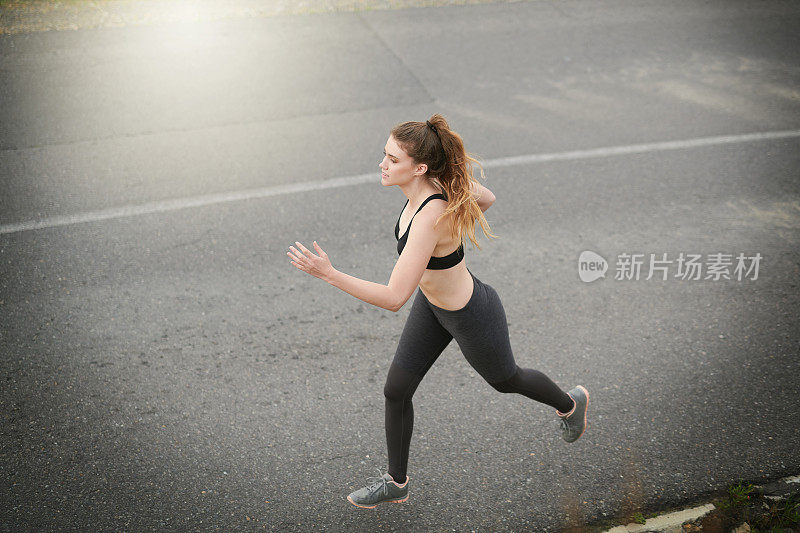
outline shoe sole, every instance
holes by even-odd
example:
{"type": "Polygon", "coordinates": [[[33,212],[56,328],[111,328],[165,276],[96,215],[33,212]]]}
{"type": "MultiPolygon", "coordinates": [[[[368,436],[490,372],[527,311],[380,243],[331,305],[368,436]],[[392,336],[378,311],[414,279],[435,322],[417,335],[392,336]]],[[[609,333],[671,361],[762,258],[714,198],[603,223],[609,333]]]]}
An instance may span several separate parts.
{"type": "Polygon", "coordinates": [[[580,388],[586,396],[586,404],[584,414],[584,426],[583,430],[573,442],[577,441],[585,432],[588,426],[587,417],[588,413],[589,401],[589,395],[588,391],[582,386],[580,385],[576,388],[580,388]]]}
{"type": "Polygon", "coordinates": [[[383,500],[371,506],[362,505],[357,503],[352,500],[350,496],[347,497],[348,501],[355,506],[360,508],[371,509],[376,507],[380,503],[402,503],[407,501],[409,496],[407,495],[401,499],[383,500]]]}

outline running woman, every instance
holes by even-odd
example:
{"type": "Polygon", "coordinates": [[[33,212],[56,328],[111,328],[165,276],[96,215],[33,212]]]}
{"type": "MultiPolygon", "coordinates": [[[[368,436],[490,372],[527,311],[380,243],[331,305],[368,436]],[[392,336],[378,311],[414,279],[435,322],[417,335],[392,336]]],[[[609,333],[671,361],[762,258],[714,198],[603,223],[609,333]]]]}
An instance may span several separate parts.
{"type": "Polygon", "coordinates": [[[348,495],[348,501],[357,507],[373,508],[380,502],[407,502],[409,489],[407,466],[414,419],[412,397],[420,382],[453,337],[468,362],[497,392],[517,393],[555,408],[564,440],[574,442],[585,432],[589,393],[581,384],[566,393],[541,371],[517,367],[512,353],[504,308],[494,288],[482,282],[467,268],[463,248],[466,235],[480,249],[475,236],[475,221],[479,221],[486,237],[494,237],[483,214],[495,201],[493,193],[473,177],[473,164],[479,162],[466,153],[460,135],[451,130],[442,114],[434,114],[427,122],[403,122],[392,128],[380,166],[383,186],[398,186],[408,199],[395,227],[398,257],[387,286],[356,278],[334,269],[324,250],[314,241],[315,254],[297,241],[287,252],[292,265],[370,304],[396,312],[416,293],[385,383],[385,429],[388,453],[388,472],[348,495]]]}

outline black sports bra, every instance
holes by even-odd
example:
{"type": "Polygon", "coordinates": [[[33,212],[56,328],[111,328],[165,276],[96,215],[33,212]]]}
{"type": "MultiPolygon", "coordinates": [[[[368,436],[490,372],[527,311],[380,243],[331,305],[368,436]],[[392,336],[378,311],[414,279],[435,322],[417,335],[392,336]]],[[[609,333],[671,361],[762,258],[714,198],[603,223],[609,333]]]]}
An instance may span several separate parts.
{"type": "MultiPolygon", "coordinates": [[[[431,256],[428,264],[426,268],[432,270],[442,270],[450,268],[460,263],[464,256],[463,243],[459,248],[452,253],[446,256],[440,257],[431,256]]],[[[408,203],[408,199],[398,219],[395,230],[395,235],[398,240],[397,249],[399,256],[405,246],[413,219],[420,210],[432,199],[437,198],[446,200],[442,194],[437,193],[426,198],[420,206],[409,222],[407,230],[402,237],[399,237],[399,222],[403,212],[408,203]]]]}

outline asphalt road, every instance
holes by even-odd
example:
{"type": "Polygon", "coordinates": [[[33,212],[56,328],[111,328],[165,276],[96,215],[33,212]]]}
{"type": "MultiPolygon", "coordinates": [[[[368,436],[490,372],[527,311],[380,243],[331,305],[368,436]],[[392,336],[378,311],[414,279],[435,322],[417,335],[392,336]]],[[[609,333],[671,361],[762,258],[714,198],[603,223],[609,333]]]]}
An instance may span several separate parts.
{"type": "Polygon", "coordinates": [[[404,9],[11,35],[0,37],[0,353],[1,359],[0,526],[4,530],[224,530],[265,528],[276,531],[558,531],[645,510],[692,502],[739,479],[767,479],[800,473],[800,326],[800,31],[800,6],[795,2],[567,1],[404,9]],[[399,121],[443,113],[471,151],[488,162],[486,183],[498,199],[486,214],[498,239],[465,248],[469,268],[503,298],[518,365],[541,370],[566,389],[581,383],[591,392],[590,428],[574,445],[562,442],[553,410],[520,396],[498,394],[471,369],[452,342],[416,390],[409,503],[368,511],[353,508],[344,498],[386,466],[382,386],[411,303],[396,314],[373,307],[293,268],[284,252],[295,241],[320,243],[340,271],[385,284],[396,259],[393,227],[405,199],[400,191],[382,188],[377,167],[390,127],[399,121]],[[761,256],[757,279],[679,279],[674,263],[667,279],[614,279],[615,258],[635,252],[675,260],[680,253],[761,256]],[[590,249],[610,262],[606,278],[585,284],[578,276],[578,255],[590,249]],[[245,199],[192,206],[187,197],[266,189],[245,199]],[[324,180],[373,173],[375,180],[324,188],[324,180]],[[112,208],[116,215],[63,223],[63,217],[112,208]],[[123,214],[133,206],[168,200],[152,212],[123,214]],[[787,132],[771,137],[743,137],[758,132],[787,132]],[[281,187],[306,183],[295,193],[281,187]]]}

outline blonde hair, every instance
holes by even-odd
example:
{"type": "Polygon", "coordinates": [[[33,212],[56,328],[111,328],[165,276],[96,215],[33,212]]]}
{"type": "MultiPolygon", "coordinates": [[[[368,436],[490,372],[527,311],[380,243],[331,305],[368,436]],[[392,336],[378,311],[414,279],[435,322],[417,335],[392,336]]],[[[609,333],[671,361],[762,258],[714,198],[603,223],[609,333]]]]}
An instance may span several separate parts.
{"type": "Polygon", "coordinates": [[[472,181],[478,183],[473,174],[473,165],[477,164],[480,168],[481,179],[485,179],[483,168],[478,160],[466,152],[460,135],[450,129],[445,117],[438,113],[433,115],[425,122],[410,121],[398,124],[391,129],[391,135],[404,151],[417,163],[425,163],[428,168],[426,175],[446,196],[448,204],[444,213],[436,221],[453,212],[453,223],[451,227],[451,237],[464,244],[466,235],[480,249],[474,232],[477,220],[486,236],[497,238],[491,231],[488,223],[476,200],[471,188],[472,181]]]}

